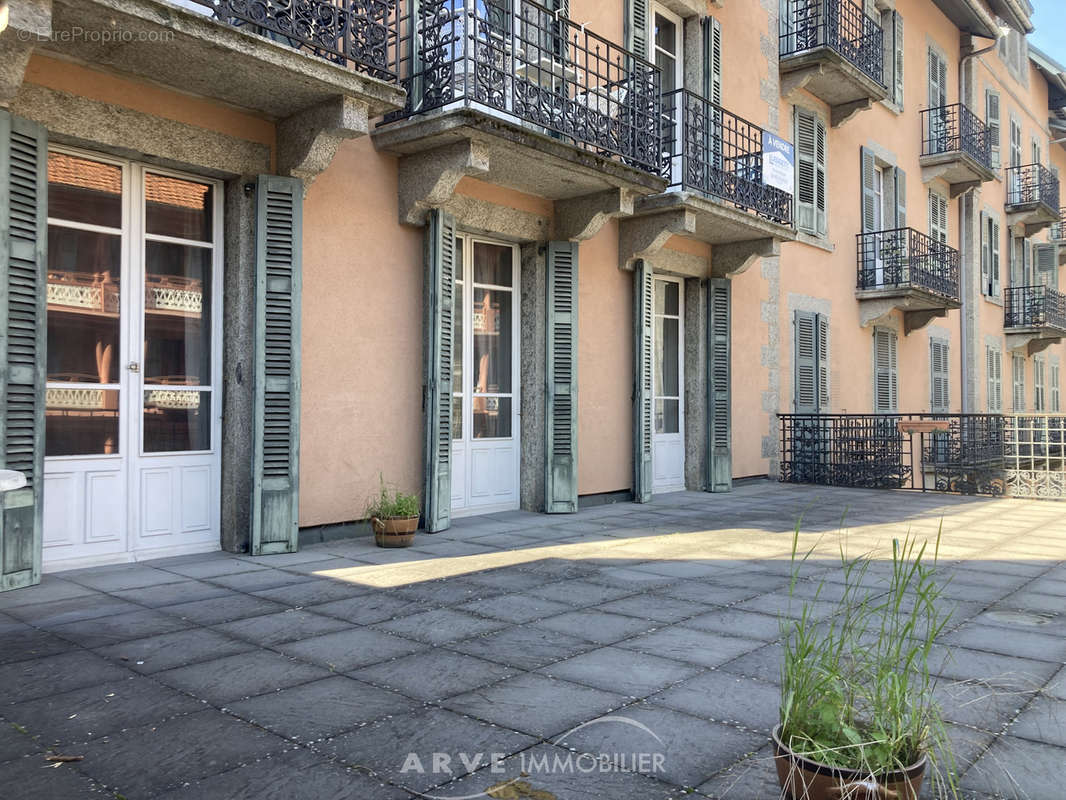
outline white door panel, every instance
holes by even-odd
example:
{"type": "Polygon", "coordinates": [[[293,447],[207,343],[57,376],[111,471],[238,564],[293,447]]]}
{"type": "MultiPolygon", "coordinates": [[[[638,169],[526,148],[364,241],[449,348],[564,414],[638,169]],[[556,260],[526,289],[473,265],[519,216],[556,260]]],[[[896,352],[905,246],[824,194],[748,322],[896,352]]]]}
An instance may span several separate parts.
{"type": "Polygon", "coordinates": [[[653,491],[669,491],[684,489],[684,376],[683,372],[684,352],[684,299],[683,284],[680,280],[657,275],[654,281],[653,324],[653,434],[652,442],[653,474],[653,491]]]}

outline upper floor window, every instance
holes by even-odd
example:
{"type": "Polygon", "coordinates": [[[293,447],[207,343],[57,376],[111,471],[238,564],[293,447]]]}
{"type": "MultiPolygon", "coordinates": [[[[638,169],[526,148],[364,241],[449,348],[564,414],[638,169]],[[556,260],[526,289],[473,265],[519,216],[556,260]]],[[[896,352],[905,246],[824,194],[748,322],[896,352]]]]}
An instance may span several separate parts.
{"type": "Polygon", "coordinates": [[[815,235],[824,236],[827,231],[827,135],[825,124],[819,116],[809,110],[795,107],[794,136],[796,154],[796,195],[797,229],[815,235]]]}

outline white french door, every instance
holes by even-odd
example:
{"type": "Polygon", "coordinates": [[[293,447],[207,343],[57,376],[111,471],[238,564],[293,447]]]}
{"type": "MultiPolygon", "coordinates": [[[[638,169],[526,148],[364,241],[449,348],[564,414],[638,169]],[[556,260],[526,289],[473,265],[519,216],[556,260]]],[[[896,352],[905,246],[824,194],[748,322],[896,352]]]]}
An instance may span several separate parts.
{"type": "Polygon", "coordinates": [[[658,492],[681,490],[685,488],[685,472],[683,372],[684,343],[683,338],[684,301],[681,280],[657,275],[654,280],[653,377],[654,428],[652,441],[653,455],[653,491],[658,492]]]}
{"type": "Polygon", "coordinates": [[[219,546],[221,429],[222,187],[215,181],[56,147],[49,154],[48,324],[43,559],[46,570],[215,549],[219,546]]]}
{"type": "Polygon", "coordinates": [[[517,509],[519,505],[519,261],[516,247],[465,235],[457,237],[453,317],[452,480],[451,512],[453,516],[517,509]]]}
{"type": "Polygon", "coordinates": [[[664,98],[669,97],[672,107],[664,109],[663,122],[663,148],[667,157],[671,157],[671,184],[680,184],[681,179],[683,144],[683,127],[685,100],[683,96],[672,94],[675,90],[683,88],[683,23],[680,17],[662,6],[655,4],[650,38],[651,58],[661,72],[661,92],[664,98]]]}
{"type": "MultiPolygon", "coordinates": [[[[877,232],[876,236],[877,240],[875,247],[875,287],[881,287],[885,286],[884,275],[884,256],[883,252],[886,242],[882,233],[885,227],[884,222],[884,196],[885,174],[883,168],[875,166],[873,172],[874,185],[873,190],[874,195],[872,229],[877,232]]],[[[893,276],[893,283],[902,279],[899,275],[893,276]]]]}

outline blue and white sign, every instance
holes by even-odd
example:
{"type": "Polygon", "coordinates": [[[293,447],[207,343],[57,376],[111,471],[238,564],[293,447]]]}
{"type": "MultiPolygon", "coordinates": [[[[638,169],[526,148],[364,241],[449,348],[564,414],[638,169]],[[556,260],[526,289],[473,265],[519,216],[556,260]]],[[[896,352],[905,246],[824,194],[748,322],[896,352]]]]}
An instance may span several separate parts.
{"type": "Polygon", "coordinates": [[[776,187],[790,194],[794,194],[794,174],[795,154],[794,145],[767,131],[763,131],[763,182],[768,185],[776,187]]]}

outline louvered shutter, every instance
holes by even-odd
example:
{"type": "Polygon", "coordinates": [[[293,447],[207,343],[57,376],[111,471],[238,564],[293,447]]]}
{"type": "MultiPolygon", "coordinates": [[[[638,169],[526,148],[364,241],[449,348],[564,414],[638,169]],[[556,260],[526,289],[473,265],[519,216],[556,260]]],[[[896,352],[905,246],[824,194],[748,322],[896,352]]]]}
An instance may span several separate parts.
{"type": "Polygon", "coordinates": [[[819,314],[816,319],[817,341],[817,382],[818,408],[819,412],[827,412],[830,408],[830,385],[829,334],[830,328],[828,318],[824,315],[819,314]]]}
{"type": "Polygon", "coordinates": [[[650,502],[652,496],[653,470],[652,458],[653,412],[653,327],[654,323],[653,306],[653,270],[649,263],[641,259],[634,263],[634,352],[635,356],[633,404],[634,408],[634,430],[633,434],[634,454],[634,500],[641,503],[650,502]]]}
{"type": "Polygon", "coordinates": [[[649,5],[648,0],[626,0],[624,25],[626,48],[642,58],[649,58],[650,54],[648,37],[649,25],[649,5]]]}
{"type": "Polygon", "coordinates": [[[295,178],[260,175],[257,188],[256,267],[256,347],[254,400],[253,489],[251,552],[257,555],[296,551],[298,544],[298,505],[299,467],[301,262],[303,183],[295,178]]]}
{"type": "Polygon", "coordinates": [[[986,346],[986,405],[988,412],[992,413],[998,410],[995,403],[994,369],[993,358],[994,352],[993,348],[986,346]]]}
{"type": "Polygon", "coordinates": [[[46,330],[47,162],[47,132],[42,126],[0,110],[0,346],[0,468],[24,473],[27,486],[0,494],[0,592],[40,583],[41,572],[46,330]]]}
{"type": "Polygon", "coordinates": [[[897,349],[896,333],[886,329],[876,329],[874,333],[874,367],[875,376],[874,389],[876,413],[896,413],[898,401],[897,349]]]}
{"type": "Polygon", "coordinates": [[[732,487],[731,428],[731,283],[728,279],[715,278],[708,281],[708,377],[709,381],[708,414],[709,420],[708,431],[707,488],[712,492],[729,492],[732,487]]]}
{"type": "Polygon", "coordinates": [[[545,510],[549,513],[568,513],[577,511],[577,404],[578,244],[573,242],[550,242],[548,246],[547,269],[547,392],[546,405],[547,433],[545,510]]]}
{"type": "Polygon", "coordinates": [[[1025,360],[1022,356],[1015,355],[1012,359],[1012,373],[1013,395],[1012,400],[1013,404],[1012,409],[1014,413],[1025,412],[1025,360]]]}
{"type": "Polygon", "coordinates": [[[991,154],[992,166],[997,169],[1000,165],[1001,149],[1000,95],[992,90],[986,90],[986,124],[988,128],[991,145],[991,154]]]}
{"type": "Polygon", "coordinates": [[[931,190],[928,195],[929,201],[929,230],[931,238],[942,243],[947,243],[948,239],[947,200],[931,190]]]}
{"type": "Polygon", "coordinates": [[[904,171],[898,167],[893,169],[894,188],[894,192],[896,204],[896,209],[895,228],[903,228],[907,227],[906,200],[906,175],[904,171]]]}
{"type": "Polygon", "coordinates": [[[811,312],[797,311],[794,317],[794,403],[796,413],[818,413],[817,360],[818,348],[817,315],[811,312]]]}
{"type": "Polygon", "coordinates": [[[815,118],[815,161],[817,182],[815,197],[817,232],[823,236],[827,231],[827,132],[820,119],[815,118]]]}
{"type": "Polygon", "coordinates": [[[457,239],[454,217],[436,208],[430,213],[425,235],[424,301],[423,308],[424,342],[424,383],[423,414],[424,420],[422,521],[426,532],[441,532],[450,526],[452,463],[452,375],[454,288],[457,239]]]}
{"type": "Polygon", "coordinates": [[[929,83],[928,88],[928,102],[931,109],[941,108],[946,105],[947,89],[947,69],[946,62],[931,48],[928,52],[929,69],[928,74],[929,83]]]}
{"type": "Polygon", "coordinates": [[[994,350],[995,384],[995,410],[1001,412],[1003,408],[1002,381],[1002,353],[998,350],[994,350]]]}
{"type": "Polygon", "coordinates": [[[720,107],[722,103],[722,31],[720,22],[712,17],[705,17],[701,22],[701,28],[703,40],[704,67],[703,84],[704,97],[720,107]]]}
{"type": "Polygon", "coordinates": [[[930,385],[931,389],[930,410],[934,413],[948,413],[950,404],[949,363],[949,344],[945,341],[930,338],[930,385]]]}
{"type": "Polygon", "coordinates": [[[1045,385],[1044,381],[1045,373],[1043,360],[1040,358],[1036,358],[1033,363],[1034,371],[1034,412],[1045,412],[1045,385]]]}
{"type": "Polygon", "coordinates": [[[904,26],[902,16],[894,10],[892,14],[893,24],[893,62],[894,67],[893,96],[895,103],[901,110],[904,106],[904,64],[905,60],[904,49],[904,26]]]}
{"type": "Polygon", "coordinates": [[[1058,244],[1042,243],[1034,246],[1034,259],[1036,283],[1055,289],[1058,289],[1058,244]]]}
{"type": "Polygon", "coordinates": [[[1050,411],[1058,414],[1061,410],[1060,385],[1060,367],[1058,363],[1052,363],[1050,367],[1050,411]]]}
{"type": "Polygon", "coordinates": [[[872,152],[863,146],[860,150],[861,168],[861,197],[862,219],[862,233],[868,233],[876,230],[877,209],[876,174],[876,161],[872,152]]]}
{"type": "Polygon", "coordinates": [[[826,150],[825,129],[820,119],[810,112],[796,107],[795,112],[795,132],[797,167],[797,225],[800,229],[816,235],[826,233],[826,150]]]}
{"type": "Polygon", "coordinates": [[[998,219],[992,219],[990,230],[991,264],[991,282],[993,296],[999,296],[1001,292],[1001,279],[1000,274],[1001,254],[1000,247],[1001,231],[998,219]]]}
{"type": "Polygon", "coordinates": [[[980,256],[982,292],[986,295],[992,295],[991,268],[991,247],[990,216],[985,212],[980,212],[980,237],[981,247],[980,256]]]}

